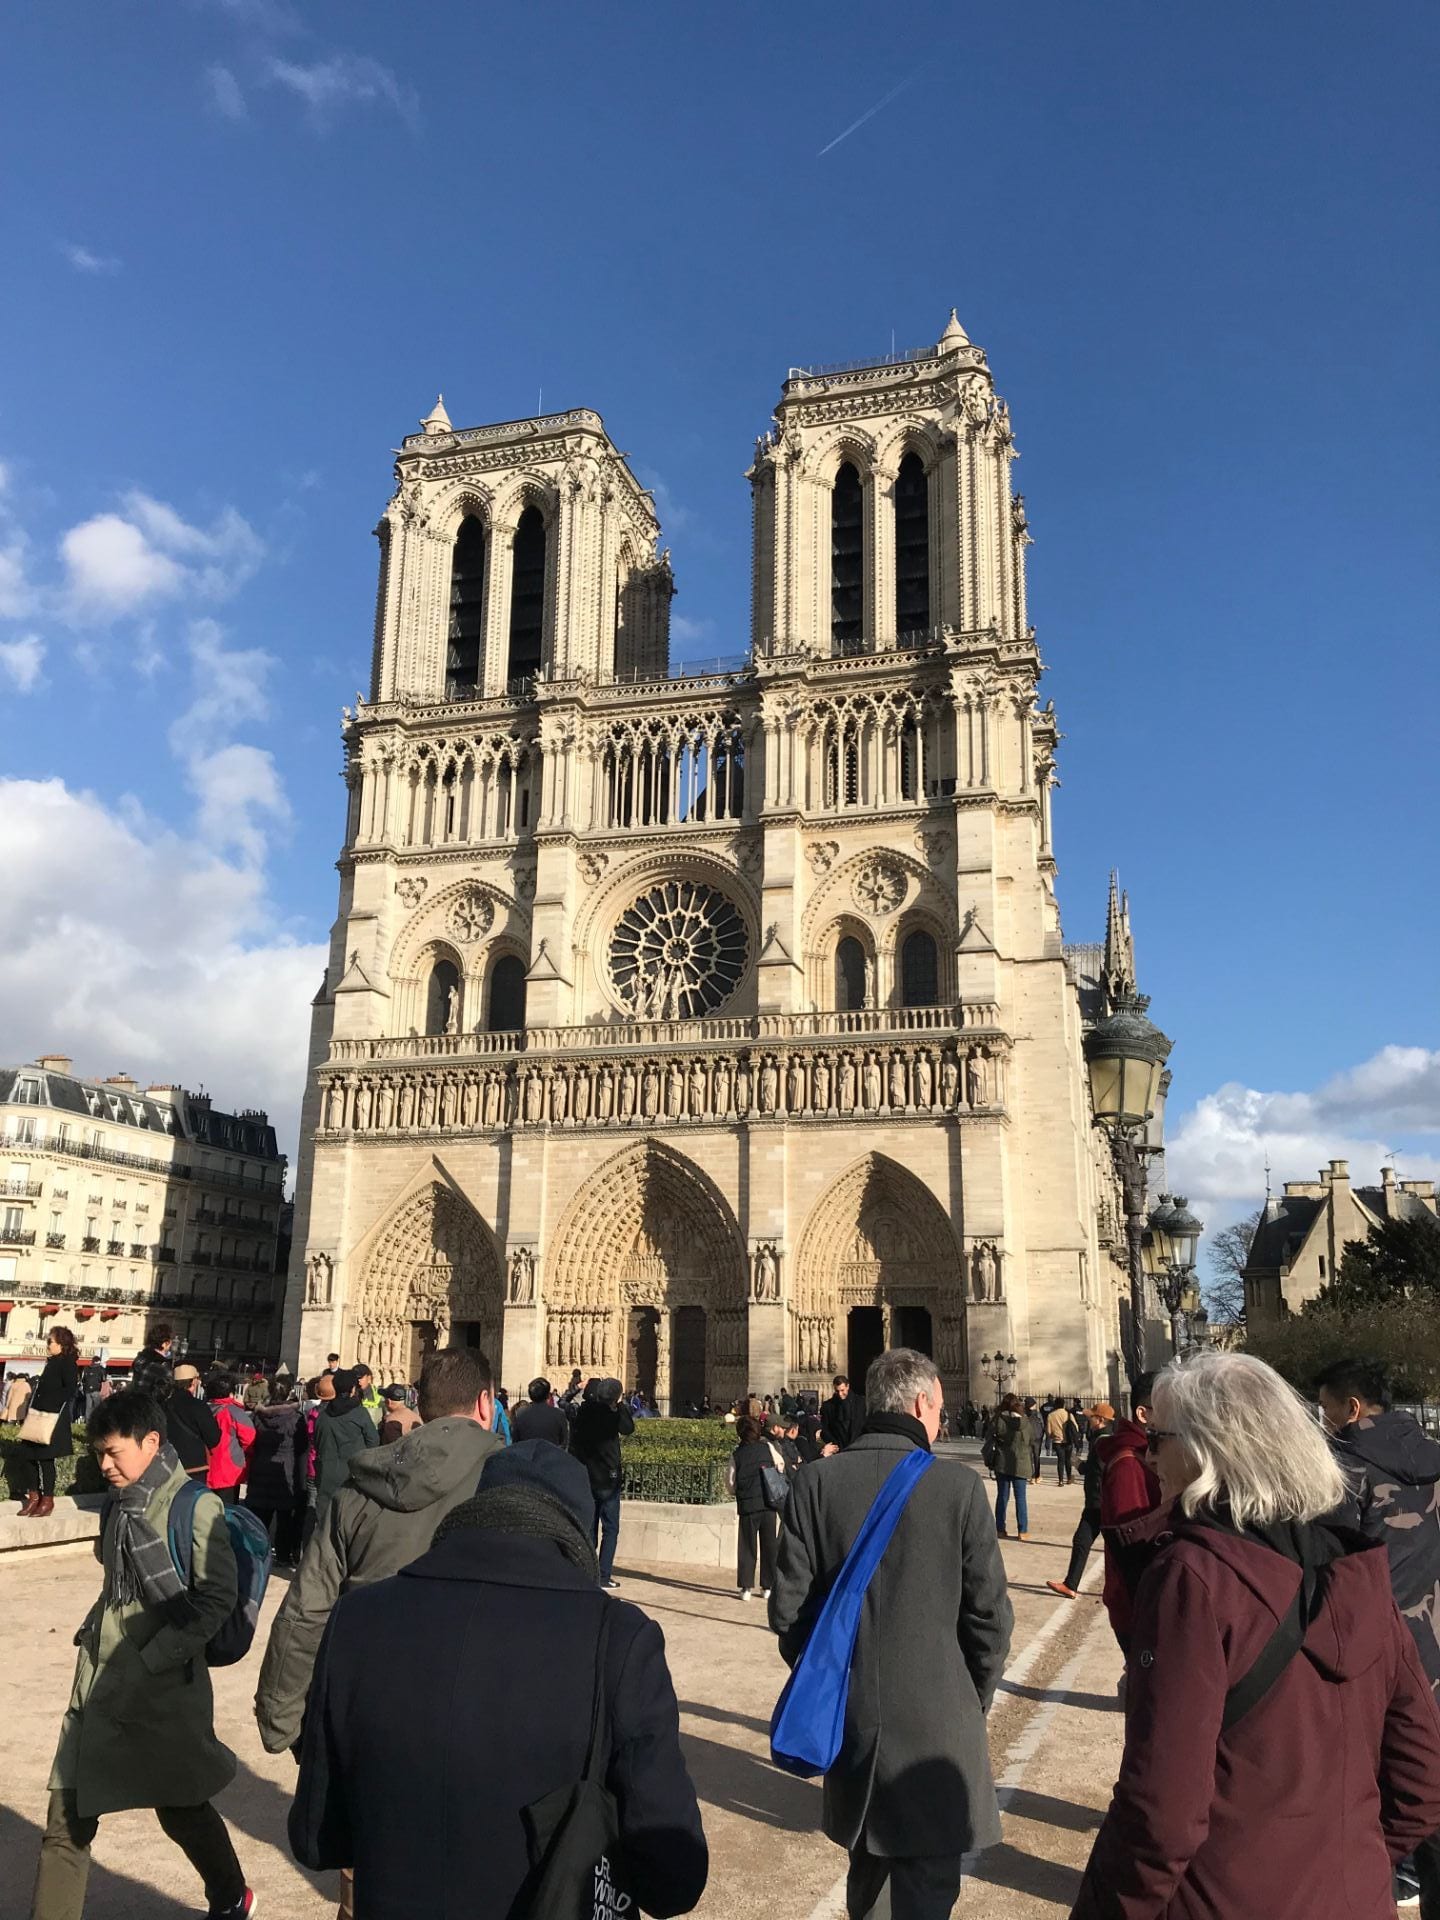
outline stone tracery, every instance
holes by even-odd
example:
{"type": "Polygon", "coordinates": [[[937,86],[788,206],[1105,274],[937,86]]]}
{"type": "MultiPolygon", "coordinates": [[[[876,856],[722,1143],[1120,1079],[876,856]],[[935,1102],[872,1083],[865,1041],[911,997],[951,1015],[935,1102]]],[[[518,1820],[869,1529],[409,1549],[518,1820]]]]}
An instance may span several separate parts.
{"type": "Polygon", "coordinates": [[[435,1181],[412,1195],[381,1229],[368,1251],[354,1306],[354,1350],[384,1377],[405,1376],[413,1364],[417,1329],[425,1329],[435,1345],[445,1347],[457,1327],[467,1326],[478,1333],[478,1343],[495,1365],[499,1366],[504,1283],[499,1254],[489,1229],[479,1215],[449,1187],[435,1181]]]}

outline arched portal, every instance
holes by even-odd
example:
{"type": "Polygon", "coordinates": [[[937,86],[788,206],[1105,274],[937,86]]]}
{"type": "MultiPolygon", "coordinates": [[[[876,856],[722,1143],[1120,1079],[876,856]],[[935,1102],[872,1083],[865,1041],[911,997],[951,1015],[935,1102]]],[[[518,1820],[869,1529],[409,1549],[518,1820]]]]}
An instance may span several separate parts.
{"type": "Polygon", "coordinates": [[[863,1390],[863,1370],[883,1348],[910,1344],[931,1353],[945,1379],[962,1384],[965,1367],[964,1293],[959,1249],[944,1207],[916,1176],[886,1156],[870,1154],[846,1170],[818,1200],[799,1241],[789,1329],[791,1385],[800,1390],[827,1391],[834,1372],[850,1373],[857,1391],[863,1390]]]}
{"type": "Polygon", "coordinates": [[[451,1189],[435,1181],[403,1202],[372,1243],[354,1305],[352,1351],[374,1369],[378,1379],[414,1379],[427,1352],[453,1344],[480,1346],[500,1379],[504,1292],[501,1260],[491,1231],[475,1210],[451,1189]]]}
{"type": "Polygon", "coordinates": [[[691,1161],[652,1138],[622,1151],[596,1171],[575,1195],[557,1231],[547,1266],[545,1368],[557,1379],[574,1367],[589,1375],[611,1375],[654,1397],[662,1411],[680,1411],[689,1399],[731,1400],[747,1390],[747,1322],[744,1249],[733,1215],[718,1189],[691,1161]]]}

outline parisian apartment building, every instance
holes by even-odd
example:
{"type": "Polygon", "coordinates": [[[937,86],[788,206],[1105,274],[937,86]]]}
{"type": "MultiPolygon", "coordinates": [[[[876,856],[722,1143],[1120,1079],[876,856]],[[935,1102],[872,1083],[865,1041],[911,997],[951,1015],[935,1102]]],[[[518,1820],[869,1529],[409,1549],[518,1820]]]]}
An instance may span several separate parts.
{"type": "Polygon", "coordinates": [[[77,1075],[69,1058],[51,1053],[19,1067],[0,1067],[0,1358],[6,1367],[39,1361],[51,1326],[69,1325],[83,1354],[123,1369],[142,1345],[149,1325],[161,1318],[172,1326],[179,1347],[198,1362],[276,1361],[283,1285],[285,1159],[264,1111],[218,1111],[208,1095],[158,1083],[143,1088],[127,1073],[92,1081],[77,1075]]]}

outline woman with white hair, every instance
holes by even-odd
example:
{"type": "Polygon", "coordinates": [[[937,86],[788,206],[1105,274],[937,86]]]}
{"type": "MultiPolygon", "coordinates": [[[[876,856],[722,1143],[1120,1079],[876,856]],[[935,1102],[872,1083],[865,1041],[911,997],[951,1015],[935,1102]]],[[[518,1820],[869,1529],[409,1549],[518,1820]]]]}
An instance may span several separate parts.
{"type": "Polygon", "coordinates": [[[1440,1717],[1392,1597],[1384,1551],[1332,1518],[1346,1489],[1311,1411],[1272,1369],[1247,1353],[1216,1353],[1169,1366],[1156,1380],[1149,1443],[1164,1502],[1156,1512],[1111,1531],[1122,1557],[1151,1556],[1139,1581],[1127,1667],[1126,1740],[1119,1781],[1090,1858],[1071,1920],[1394,1920],[1391,1864],[1440,1827],[1440,1717]]]}

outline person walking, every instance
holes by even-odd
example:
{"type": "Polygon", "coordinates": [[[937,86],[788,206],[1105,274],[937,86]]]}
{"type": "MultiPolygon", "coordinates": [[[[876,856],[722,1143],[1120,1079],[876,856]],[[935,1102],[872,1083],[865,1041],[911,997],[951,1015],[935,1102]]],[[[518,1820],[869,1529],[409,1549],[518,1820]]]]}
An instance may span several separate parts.
{"type": "Polygon", "coordinates": [[[764,1469],[785,1470],[784,1456],[750,1415],[742,1415],[736,1423],[737,1443],[727,1469],[727,1484],[734,1496],[738,1518],[737,1541],[737,1584],[742,1602],[753,1598],[758,1553],[761,1596],[768,1599],[773,1585],[777,1534],[777,1514],[766,1501],[764,1469]]]}
{"type": "Polygon", "coordinates": [[[1033,1396],[1025,1398],[1023,1410],[1029,1431],[1031,1468],[1031,1484],[1039,1484],[1041,1476],[1041,1464],[1045,1435],[1045,1420],[1039,1409],[1037,1400],[1033,1396]]]}
{"type": "Polygon", "coordinates": [[[10,1376],[6,1388],[3,1412],[0,1417],[6,1424],[18,1424],[23,1421],[31,1399],[33,1388],[29,1376],[19,1371],[10,1376]]]}
{"type": "Polygon", "coordinates": [[[1086,1867],[1071,1920],[1252,1920],[1253,1916],[1347,1915],[1347,1920],[1393,1920],[1391,1863],[1440,1828],[1440,1720],[1414,1645],[1391,1600],[1385,1555],[1332,1517],[1347,1491],[1340,1469],[1309,1410],[1271,1368],[1253,1356],[1233,1351],[1172,1363],[1155,1380],[1150,1443],[1163,1498],[1161,1509],[1118,1527],[1122,1549],[1150,1552],[1133,1610],[1124,1750],[1118,1782],[1086,1867]]]}
{"type": "MultiPolygon", "coordinates": [[[[1409,1413],[1394,1409],[1388,1373],[1381,1362],[1346,1358],[1327,1367],[1315,1380],[1323,1423],[1347,1486],[1346,1515],[1368,1538],[1385,1546],[1393,1597],[1412,1636],[1432,1694],[1440,1701],[1440,1528],[1440,1447],[1409,1413]]],[[[1437,1832],[1415,1846],[1412,1863],[1421,1920],[1440,1920],[1440,1836],[1437,1832]]]]}
{"type": "Polygon", "coordinates": [[[30,1920],[81,1920],[94,1840],[102,1816],[127,1809],[149,1808],[201,1877],[212,1920],[247,1920],[255,1904],[223,1820],[211,1803],[237,1774],[235,1756],[215,1737],[212,1687],[204,1647],[237,1602],[237,1570],[220,1501],[206,1492],[194,1506],[191,1581],[183,1589],[166,1542],[170,1506],[187,1479],[175,1452],[164,1439],[164,1416],[155,1397],[133,1388],[112,1394],[96,1412],[89,1437],[110,1493],[100,1540],[103,1592],[77,1631],[75,1677],[49,1781],[49,1802],[30,1920]]]}
{"type": "Polygon", "coordinates": [[[394,1383],[384,1388],[382,1394],[384,1409],[379,1428],[379,1438],[382,1446],[387,1446],[402,1438],[421,1424],[419,1413],[408,1404],[406,1386],[394,1383]]]}
{"type": "Polygon", "coordinates": [[[306,1464],[308,1437],[298,1402],[289,1388],[281,1390],[277,1381],[276,1395],[253,1411],[255,1438],[249,1458],[244,1503],[270,1532],[277,1566],[294,1567],[299,1561],[306,1500],[306,1464]]]}
{"type": "MultiPolygon", "coordinates": [[[[434,1351],[425,1361],[419,1388],[420,1426],[393,1444],[372,1451],[363,1447],[346,1457],[349,1479],[335,1490],[302,1555],[299,1570],[275,1617],[262,1663],[255,1705],[262,1742],[269,1753],[284,1751],[298,1740],[317,1650],[336,1597],[352,1588],[388,1578],[428,1549],[436,1527],[450,1509],[474,1493],[485,1461],[499,1444],[491,1431],[493,1386],[489,1360],[478,1347],[434,1351]]],[[[360,1406],[352,1417],[371,1424],[360,1406]]]]}
{"type": "Polygon", "coordinates": [[[44,1518],[53,1513],[56,1482],[56,1460],[70,1457],[73,1450],[71,1413],[78,1380],[75,1334],[66,1326],[52,1326],[46,1341],[47,1357],[27,1408],[17,1449],[15,1478],[22,1492],[19,1517],[44,1518]]]}
{"type": "Polygon", "coordinates": [[[864,1406],[852,1397],[851,1384],[847,1376],[841,1374],[834,1377],[831,1396],[820,1409],[820,1436],[822,1452],[827,1457],[846,1449],[860,1433],[864,1414],[864,1406]]]}
{"type": "Polygon", "coordinates": [[[620,1522],[622,1467],[620,1440],[634,1432],[634,1418],[624,1401],[622,1382],[611,1377],[588,1382],[572,1429],[571,1452],[587,1468],[593,1495],[595,1536],[599,1544],[598,1575],[602,1588],[619,1586],[612,1576],[620,1522]]]}
{"type": "MultiPolygon", "coordinates": [[[[865,1593],[851,1667],[840,1751],[824,1782],[822,1830],[848,1852],[847,1913],[855,1920],[888,1913],[895,1920],[947,1920],[960,1889],[962,1855],[1000,1840],[1000,1826],[984,1722],[1008,1652],[1013,1621],[1000,1552],[981,1481],[968,1467],[946,1462],[918,1479],[865,1593]]],[[[934,1362],[913,1349],[882,1352],[866,1374],[866,1430],[845,1450],[798,1474],[784,1512],[769,1618],[788,1666],[798,1661],[825,1597],[879,1492],[892,1472],[918,1449],[928,1452],[938,1432],[942,1393],[934,1362]]]]}
{"type": "Polygon", "coordinates": [[[334,1397],[321,1405],[315,1426],[315,1527],[322,1527],[330,1501],[349,1479],[351,1461],[362,1452],[379,1446],[378,1430],[358,1392],[358,1375],[350,1370],[342,1370],[333,1375],[334,1397]]]}
{"type": "Polygon", "coordinates": [[[1012,1392],[1005,1395],[991,1422],[985,1445],[987,1458],[996,1480],[994,1516],[996,1533],[1001,1538],[1008,1537],[1006,1526],[1010,1498],[1013,1492],[1018,1539],[1029,1540],[1027,1491],[1031,1462],[1031,1429],[1019,1396],[1012,1392]]]}
{"type": "Polygon", "coordinates": [[[679,1736],[678,1709],[659,1627],[636,1608],[597,1591],[591,1482],[582,1464],[553,1443],[532,1438],[488,1453],[476,1492],[446,1513],[426,1551],[392,1577],[340,1597],[315,1670],[289,1832],[296,1858],[313,1870],[352,1865],[366,1916],[378,1920],[461,1912],[478,1920],[502,1920],[520,1912],[680,1915],[697,1905],[706,1884],[709,1855],[679,1736]],[[542,1909],[536,1871],[535,1815],[585,1773],[593,1723],[600,1743],[595,1773],[612,1794],[624,1880],[592,1886],[594,1854],[586,1861],[584,1886],[564,1888],[542,1909]],[[489,1737],[495,1728],[525,1730],[517,1739],[489,1737]]]}
{"type": "Polygon", "coordinates": [[[186,1474],[207,1484],[211,1452],[221,1443],[221,1429],[215,1413],[202,1396],[198,1368],[183,1361],[174,1368],[168,1391],[155,1394],[166,1423],[166,1435],[186,1474]]]}
{"type": "Polygon", "coordinates": [[[1049,1412],[1046,1421],[1046,1432],[1055,1455],[1057,1470],[1057,1485],[1073,1485],[1074,1473],[1074,1448],[1079,1436],[1075,1419],[1063,1400],[1057,1400],[1049,1412]]]}
{"type": "Polygon", "coordinates": [[[143,1391],[159,1398],[167,1393],[172,1382],[174,1337],[172,1328],[166,1323],[156,1323],[148,1330],[146,1342],[138,1352],[132,1365],[128,1384],[130,1389],[143,1391]]]}
{"type": "Polygon", "coordinates": [[[565,1450],[569,1449],[571,1433],[570,1423],[563,1411],[555,1405],[551,1383],[545,1377],[538,1377],[529,1383],[526,1403],[517,1409],[512,1420],[513,1441],[517,1444],[529,1440],[545,1440],[565,1450]]]}
{"type": "Polygon", "coordinates": [[[254,1417],[244,1406],[236,1391],[235,1375],[217,1370],[206,1380],[206,1396],[220,1431],[220,1441],[210,1451],[207,1484],[227,1504],[237,1504],[256,1433],[254,1417]]]}
{"type": "Polygon", "coordinates": [[[1102,1462],[1096,1450],[1095,1440],[1114,1431],[1115,1410],[1109,1402],[1101,1401],[1084,1416],[1092,1437],[1082,1473],[1082,1510],[1072,1538],[1070,1560],[1063,1580],[1047,1580],[1046,1587],[1069,1600],[1077,1598],[1089,1555],[1096,1540],[1101,1537],[1102,1519],[1102,1462]]]}

